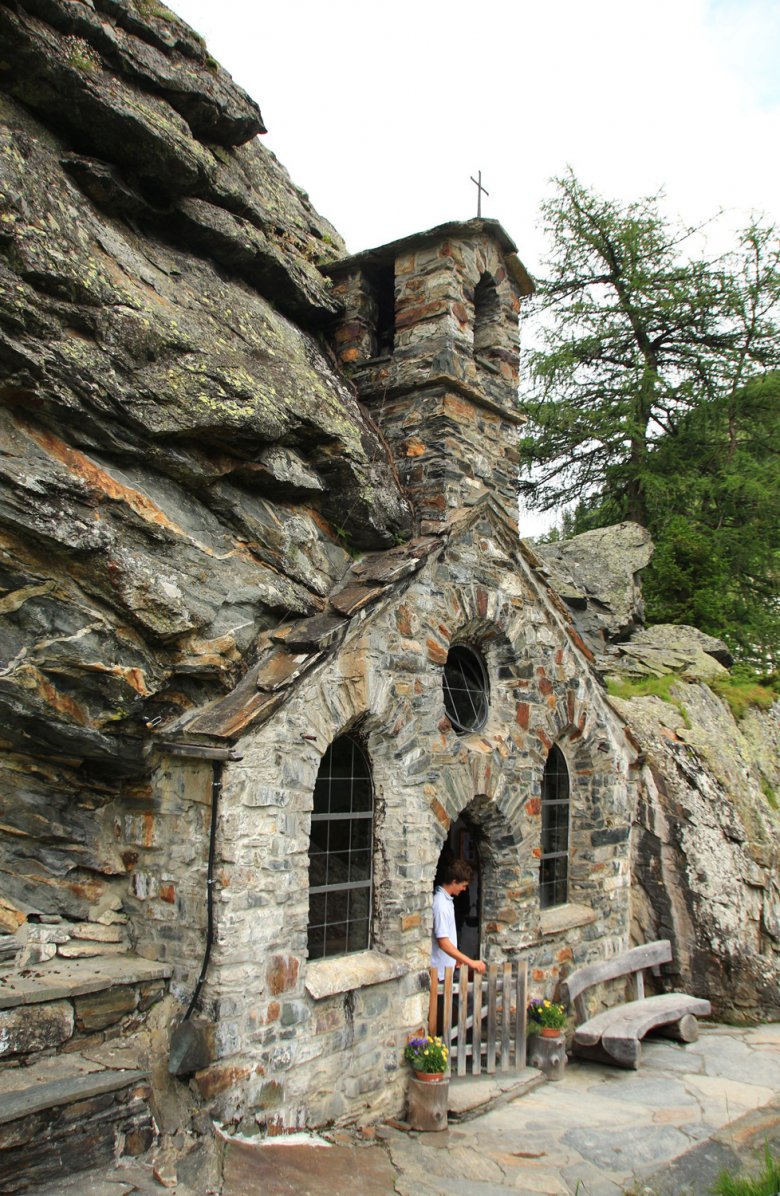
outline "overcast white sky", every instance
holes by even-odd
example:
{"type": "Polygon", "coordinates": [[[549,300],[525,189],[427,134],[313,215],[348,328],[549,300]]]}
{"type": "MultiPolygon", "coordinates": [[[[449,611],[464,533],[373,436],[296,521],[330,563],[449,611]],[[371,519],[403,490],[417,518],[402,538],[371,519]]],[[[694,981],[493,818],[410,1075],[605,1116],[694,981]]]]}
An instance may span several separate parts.
{"type": "MultiPolygon", "coordinates": [[[[539,273],[545,244],[539,226],[539,204],[552,191],[549,180],[571,165],[582,182],[611,198],[627,201],[664,190],[668,214],[694,225],[726,207],[731,228],[742,227],[752,211],[780,221],[780,0],[447,0],[272,0],[170,0],[173,9],[206,38],[210,51],[259,104],[269,131],[264,140],[355,252],[454,219],[476,215],[476,190],[469,178],[480,170],[489,193],[482,214],[501,220],[531,273],[539,273]]],[[[727,248],[730,237],[723,224],[711,234],[720,248],[727,248]]],[[[528,536],[549,524],[549,516],[523,523],[528,536]]]]}
{"type": "Polygon", "coordinates": [[[263,138],[355,252],[445,221],[476,215],[475,189],[468,179],[481,169],[489,195],[482,212],[503,222],[532,274],[544,250],[537,226],[539,201],[550,192],[549,179],[571,164],[581,181],[611,197],[629,199],[665,189],[669,211],[693,224],[722,207],[778,215],[780,124],[780,0],[425,0],[287,0],[172,0],[172,7],[206,38],[210,51],[260,105],[269,133],[263,138]]]}

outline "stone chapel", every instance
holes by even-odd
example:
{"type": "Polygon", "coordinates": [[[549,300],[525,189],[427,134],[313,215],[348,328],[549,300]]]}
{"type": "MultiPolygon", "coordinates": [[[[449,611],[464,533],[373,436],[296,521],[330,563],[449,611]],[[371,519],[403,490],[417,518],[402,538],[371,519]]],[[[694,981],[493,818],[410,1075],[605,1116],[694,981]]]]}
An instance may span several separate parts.
{"type": "Polygon", "coordinates": [[[780,824],[767,796],[780,790],[778,709],[737,722],[706,681],[727,673],[728,649],[695,629],[643,628],[639,576],[653,552],[646,531],[628,523],[532,550],[517,524],[519,315],[534,287],[506,230],[489,218],[451,223],[354,255],[264,144],[261,110],[211,57],[201,38],[164,5],[123,0],[6,0],[0,4],[0,443],[0,1188],[10,1190],[188,1138],[217,1152],[209,1122],[252,1135],[400,1115],[407,1092],[403,1045],[427,1018],[433,884],[449,856],[468,859],[475,875],[458,913],[462,948],[496,966],[527,962],[530,996],[552,996],[568,971],[642,941],[670,938],[676,967],[665,979],[710,997],[717,1017],[780,1017],[780,824]],[[609,698],[602,677],[668,675],[673,700],[609,698]]]}
{"type": "MultiPolygon", "coordinates": [[[[515,498],[519,306],[533,287],[505,230],[494,220],[449,224],[331,264],[328,269],[344,311],[333,332],[337,356],[390,446],[400,477],[416,504],[417,532],[409,542],[356,558],[320,614],[279,623],[250,672],[230,694],[166,732],[155,782],[165,811],[184,821],[214,801],[214,945],[200,1000],[215,1029],[213,1060],[198,1071],[197,1082],[216,1118],[289,1128],[402,1110],[404,1097],[403,1043],[426,1016],[433,883],[443,851],[467,857],[475,869],[464,926],[470,949],[490,961],[528,957],[534,993],[551,996],[562,969],[625,947],[629,933],[629,835],[635,753],[589,664],[590,654],[529,548],[519,539],[515,498]]],[[[164,955],[179,976],[191,972],[192,932],[173,928],[164,955]]],[[[148,883],[186,888],[188,877],[168,871],[148,883]]],[[[157,931],[146,947],[160,955],[157,931]]]]}

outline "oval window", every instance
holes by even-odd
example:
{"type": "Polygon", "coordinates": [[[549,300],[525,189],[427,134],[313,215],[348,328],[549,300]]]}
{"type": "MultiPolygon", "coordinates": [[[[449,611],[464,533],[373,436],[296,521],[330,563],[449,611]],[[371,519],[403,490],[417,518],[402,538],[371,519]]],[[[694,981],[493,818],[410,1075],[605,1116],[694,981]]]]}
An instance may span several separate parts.
{"type": "Polygon", "coordinates": [[[445,710],[456,732],[461,733],[480,729],[486,721],[488,712],[489,686],[486,668],[480,654],[472,648],[462,643],[451,646],[444,668],[443,679],[443,691],[445,710]]]}

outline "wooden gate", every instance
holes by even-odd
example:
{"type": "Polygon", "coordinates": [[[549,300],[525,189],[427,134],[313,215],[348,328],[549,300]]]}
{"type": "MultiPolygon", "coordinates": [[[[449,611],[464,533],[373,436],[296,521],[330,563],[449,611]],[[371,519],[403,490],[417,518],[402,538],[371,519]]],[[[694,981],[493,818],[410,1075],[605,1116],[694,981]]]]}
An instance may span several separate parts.
{"type": "Polygon", "coordinates": [[[466,967],[459,968],[459,980],[454,980],[454,968],[445,969],[445,980],[439,980],[436,967],[430,967],[429,1035],[440,1035],[449,1046],[451,1073],[459,1075],[503,1072],[522,1069],[526,1063],[527,996],[527,960],[502,963],[490,963],[484,975],[470,973],[466,967]]]}

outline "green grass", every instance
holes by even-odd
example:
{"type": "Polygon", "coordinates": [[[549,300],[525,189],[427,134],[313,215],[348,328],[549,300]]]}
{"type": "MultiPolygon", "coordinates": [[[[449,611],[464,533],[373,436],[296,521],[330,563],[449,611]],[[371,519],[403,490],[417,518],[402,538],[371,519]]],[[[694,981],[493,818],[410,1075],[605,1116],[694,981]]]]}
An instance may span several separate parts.
{"type": "MultiPolygon", "coordinates": [[[[780,697],[780,676],[776,673],[762,675],[745,666],[737,665],[729,675],[712,679],[706,683],[729,707],[737,722],[742,719],[750,708],[768,711],[780,697]]],[[[607,691],[612,696],[626,700],[637,697],[655,696],[675,706],[680,712],[686,727],[690,727],[687,713],[683,704],[670,693],[671,685],[685,680],[676,674],[661,675],[621,680],[613,677],[607,679],[607,691]]],[[[771,805],[774,795],[766,794],[771,805]]]]}
{"type": "Polygon", "coordinates": [[[676,674],[663,674],[665,675],[622,680],[614,678],[607,678],[607,690],[610,695],[617,698],[627,700],[638,697],[655,696],[672,705],[677,709],[681,716],[685,727],[690,729],[691,725],[685,706],[679,699],[671,695],[670,690],[673,684],[681,682],[682,678],[676,674]]]}
{"type": "Polygon", "coordinates": [[[780,1155],[774,1155],[767,1143],[765,1148],[763,1166],[759,1172],[749,1175],[734,1176],[727,1172],[722,1172],[713,1190],[714,1196],[775,1196],[780,1190],[780,1155]]]}
{"type": "Polygon", "coordinates": [[[711,684],[712,689],[727,703],[737,721],[741,720],[751,707],[767,711],[780,696],[780,678],[777,673],[762,675],[754,673],[750,670],[737,666],[729,676],[716,679],[711,684]]]}

